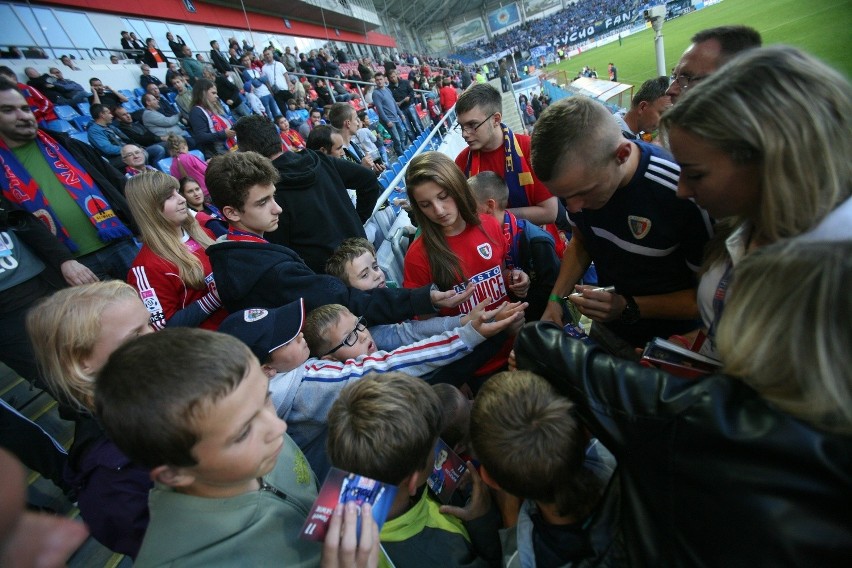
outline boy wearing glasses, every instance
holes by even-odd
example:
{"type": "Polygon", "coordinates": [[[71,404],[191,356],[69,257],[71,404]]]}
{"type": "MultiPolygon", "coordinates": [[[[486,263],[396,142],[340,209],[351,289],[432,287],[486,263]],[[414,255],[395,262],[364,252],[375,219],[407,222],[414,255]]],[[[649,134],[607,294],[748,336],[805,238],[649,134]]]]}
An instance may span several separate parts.
{"type": "Polygon", "coordinates": [[[474,347],[505,329],[522,316],[525,304],[505,305],[498,312],[481,312],[465,325],[389,352],[378,351],[362,318],[358,318],[342,305],[332,304],[315,309],[305,320],[304,300],[300,300],[275,309],[252,308],[231,314],[220,326],[219,331],[232,335],[246,343],[259,360],[263,371],[270,379],[271,397],[279,416],[287,422],[289,434],[302,450],[319,479],[323,479],[330,465],[325,450],[327,430],[326,419],[329,408],[345,385],[371,372],[403,371],[412,375],[419,376],[471,353],[474,347]],[[312,357],[306,337],[310,338],[311,345],[321,357],[312,357]]]}
{"type": "Polygon", "coordinates": [[[502,121],[502,105],[500,92],[489,84],[478,84],[471,87],[461,95],[456,103],[457,121],[456,128],[462,135],[468,146],[455,159],[457,166],[470,178],[484,171],[493,171],[503,178],[509,188],[509,210],[517,217],[526,219],[536,224],[552,224],[557,219],[558,201],[534,175],[530,166],[530,139],[529,135],[513,133],[502,121]]]}

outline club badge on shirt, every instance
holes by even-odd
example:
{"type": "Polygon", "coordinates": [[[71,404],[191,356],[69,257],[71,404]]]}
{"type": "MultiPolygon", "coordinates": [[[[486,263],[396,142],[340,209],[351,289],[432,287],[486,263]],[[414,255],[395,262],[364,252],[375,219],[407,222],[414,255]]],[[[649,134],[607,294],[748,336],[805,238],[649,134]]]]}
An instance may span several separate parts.
{"type": "Polygon", "coordinates": [[[631,232],[636,239],[641,239],[645,237],[650,230],[652,224],[650,220],[647,218],[630,215],[628,218],[628,224],[631,232]]]}
{"type": "Polygon", "coordinates": [[[492,246],[488,243],[483,243],[477,246],[477,251],[483,259],[489,260],[492,256],[492,246]]]}

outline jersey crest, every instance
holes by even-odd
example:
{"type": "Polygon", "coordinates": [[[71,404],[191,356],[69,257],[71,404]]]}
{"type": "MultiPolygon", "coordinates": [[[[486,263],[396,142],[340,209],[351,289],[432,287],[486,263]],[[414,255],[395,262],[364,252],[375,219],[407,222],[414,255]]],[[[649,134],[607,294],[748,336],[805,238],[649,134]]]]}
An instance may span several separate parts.
{"type": "Polygon", "coordinates": [[[633,236],[638,240],[644,238],[650,230],[652,223],[648,218],[640,217],[632,215],[628,217],[628,225],[633,236]]]}
{"type": "Polygon", "coordinates": [[[492,246],[488,243],[484,243],[477,246],[477,251],[483,259],[490,260],[492,256],[492,246]]]}

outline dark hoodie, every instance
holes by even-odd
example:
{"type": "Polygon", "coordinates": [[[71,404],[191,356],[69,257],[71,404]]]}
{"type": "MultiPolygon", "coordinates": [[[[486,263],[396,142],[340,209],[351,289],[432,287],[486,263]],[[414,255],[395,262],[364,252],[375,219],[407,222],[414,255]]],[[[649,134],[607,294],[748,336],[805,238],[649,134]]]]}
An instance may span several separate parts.
{"type": "Polygon", "coordinates": [[[429,286],[413,289],[396,289],[380,288],[365,292],[346,286],[339,278],[314,273],[294,251],[279,245],[268,243],[226,241],[215,243],[206,250],[212,265],[217,290],[225,308],[230,312],[252,308],[274,308],[304,297],[306,312],[329,303],[343,304],[353,313],[366,318],[369,325],[396,323],[417,315],[434,314],[435,310],[431,302],[429,286]]]}
{"type": "Polygon", "coordinates": [[[285,152],[272,162],[281,176],[276,186],[275,199],[283,209],[277,230],[264,234],[267,240],[293,249],[315,273],[325,273],[325,263],[334,250],[344,239],[352,237],[366,237],[363,224],[370,217],[381,190],[375,175],[371,170],[345,160],[331,157],[308,150],[300,152],[285,152]],[[357,195],[357,208],[353,206],[346,188],[355,190],[357,195]]]}

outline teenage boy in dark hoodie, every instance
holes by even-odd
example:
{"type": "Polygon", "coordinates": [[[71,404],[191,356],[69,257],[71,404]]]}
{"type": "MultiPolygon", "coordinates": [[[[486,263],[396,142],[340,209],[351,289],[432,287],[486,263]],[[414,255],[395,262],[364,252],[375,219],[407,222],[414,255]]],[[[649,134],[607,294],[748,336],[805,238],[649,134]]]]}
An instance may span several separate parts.
{"type": "MultiPolygon", "coordinates": [[[[277,229],[282,208],[274,200],[275,186],[280,176],[270,160],[255,152],[238,152],[217,156],[209,162],[206,174],[206,184],[214,203],[229,223],[229,230],[225,240],[208,247],[207,252],[213,268],[217,289],[224,306],[230,312],[251,308],[266,308],[277,307],[303,297],[307,311],[332,302],[348,307],[352,313],[362,316],[372,325],[398,322],[417,315],[434,314],[438,308],[456,306],[471,297],[473,286],[459,294],[451,290],[442,292],[429,286],[413,289],[377,289],[366,292],[348,287],[335,277],[317,274],[307,266],[297,253],[286,247],[268,242],[263,235],[277,229]]],[[[317,222],[316,231],[330,230],[338,220],[329,214],[327,219],[317,222]]]]}
{"type": "Polygon", "coordinates": [[[363,224],[371,216],[373,208],[382,190],[373,172],[357,164],[309,150],[298,152],[283,152],[280,136],[274,124],[258,114],[239,119],[234,128],[240,141],[239,151],[253,151],[269,158],[279,174],[279,180],[276,184],[275,200],[283,210],[278,228],[265,234],[264,238],[270,242],[288,247],[297,252],[311,269],[319,274],[324,273],[325,263],[342,241],[352,237],[366,237],[363,224]],[[354,208],[347,189],[356,190],[357,204],[354,208]]]}

